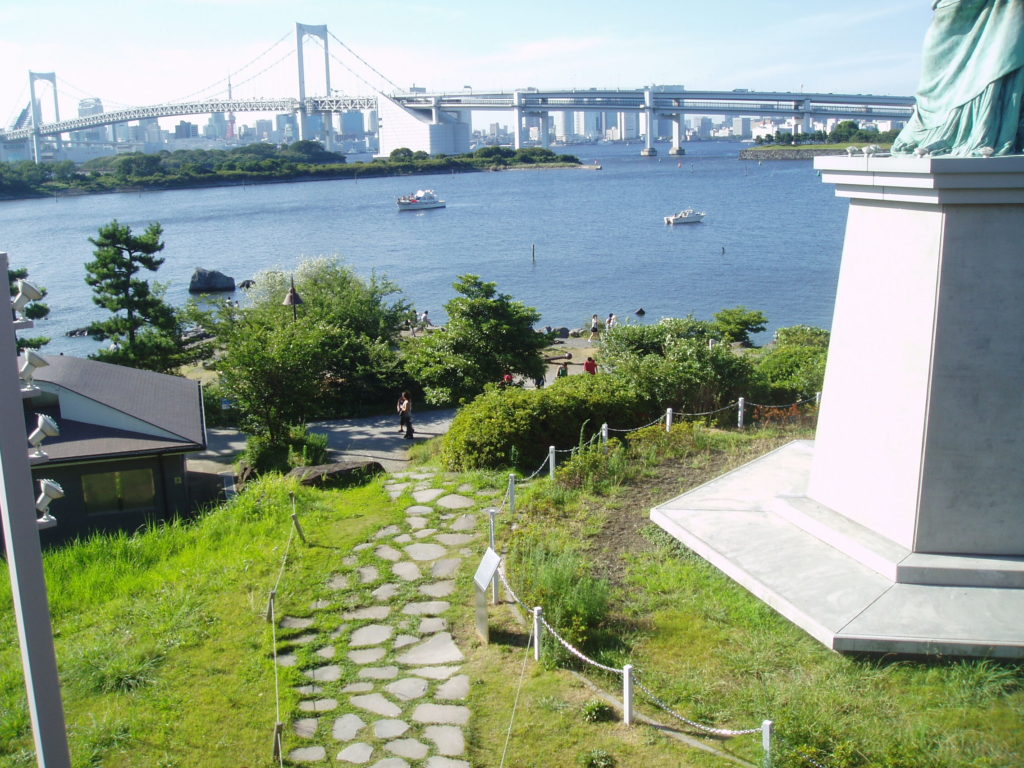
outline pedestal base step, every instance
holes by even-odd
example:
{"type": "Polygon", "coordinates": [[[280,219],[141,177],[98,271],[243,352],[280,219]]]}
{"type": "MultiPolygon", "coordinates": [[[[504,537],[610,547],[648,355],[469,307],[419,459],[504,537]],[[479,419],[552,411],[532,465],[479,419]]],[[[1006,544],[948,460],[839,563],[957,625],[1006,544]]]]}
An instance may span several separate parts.
{"type": "Polygon", "coordinates": [[[1024,588],[1018,587],[1019,558],[977,558],[909,553],[875,534],[863,537],[864,529],[805,498],[813,448],[813,441],[796,441],[651,510],[651,520],[831,649],[837,651],[1024,658],[1024,588]],[[941,584],[943,579],[986,584],[982,586],[941,584]],[[841,545],[855,550],[853,556],[842,550],[841,545]],[[926,584],[897,582],[924,579],[926,584]]]}

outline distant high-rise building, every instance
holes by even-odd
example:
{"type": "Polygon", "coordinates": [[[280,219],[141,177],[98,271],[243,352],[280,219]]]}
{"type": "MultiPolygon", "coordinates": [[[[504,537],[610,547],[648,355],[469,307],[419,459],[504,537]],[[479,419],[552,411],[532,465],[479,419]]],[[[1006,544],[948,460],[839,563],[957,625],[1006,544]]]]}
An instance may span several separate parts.
{"type": "Polygon", "coordinates": [[[712,136],[713,128],[713,123],[711,117],[700,117],[697,126],[697,135],[701,138],[709,138],[712,136]]]}
{"type": "MultiPolygon", "coordinates": [[[[90,129],[73,132],[72,140],[78,142],[102,142],[110,140],[110,126],[98,126],[90,129]]],[[[105,111],[100,98],[92,97],[80,100],[78,110],[78,117],[84,117],[101,114],[105,111]]]]}
{"type": "Polygon", "coordinates": [[[362,139],[365,135],[365,117],[362,111],[356,110],[342,112],[341,119],[341,133],[343,139],[362,139]]]}
{"type": "Polygon", "coordinates": [[[187,121],[182,120],[175,126],[174,133],[174,138],[179,139],[196,138],[199,134],[199,130],[198,126],[187,121]]]}
{"type": "Polygon", "coordinates": [[[267,141],[272,140],[272,135],[274,131],[274,124],[272,120],[266,119],[258,119],[255,124],[255,131],[257,139],[261,141],[267,141]]]}
{"type": "Polygon", "coordinates": [[[745,139],[751,138],[751,120],[747,117],[737,117],[732,119],[732,132],[733,136],[745,139]]]}

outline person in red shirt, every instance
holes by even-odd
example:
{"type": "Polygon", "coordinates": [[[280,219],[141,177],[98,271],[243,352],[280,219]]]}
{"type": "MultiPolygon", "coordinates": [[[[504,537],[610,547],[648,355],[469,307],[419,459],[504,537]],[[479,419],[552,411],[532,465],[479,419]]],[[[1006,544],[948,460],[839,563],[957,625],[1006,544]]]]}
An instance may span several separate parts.
{"type": "Polygon", "coordinates": [[[583,365],[584,372],[591,375],[596,374],[598,366],[592,357],[588,357],[586,361],[583,365]]]}

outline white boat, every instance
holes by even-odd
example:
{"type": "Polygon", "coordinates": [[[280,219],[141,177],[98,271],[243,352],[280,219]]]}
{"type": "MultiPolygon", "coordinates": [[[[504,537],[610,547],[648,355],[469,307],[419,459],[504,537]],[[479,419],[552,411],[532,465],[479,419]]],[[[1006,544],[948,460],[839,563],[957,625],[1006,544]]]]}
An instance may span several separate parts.
{"type": "Polygon", "coordinates": [[[703,210],[699,212],[692,209],[685,209],[676,214],[664,217],[664,223],[668,225],[698,223],[702,221],[706,214],[703,210]]]}
{"type": "Polygon", "coordinates": [[[438,208],[442,208],[446,205],[445,201],[438,198],[434,190],[417,190],[414,194],[402,196],[398,198],[397,202],[399,210],[416,210],[438,208]]]}

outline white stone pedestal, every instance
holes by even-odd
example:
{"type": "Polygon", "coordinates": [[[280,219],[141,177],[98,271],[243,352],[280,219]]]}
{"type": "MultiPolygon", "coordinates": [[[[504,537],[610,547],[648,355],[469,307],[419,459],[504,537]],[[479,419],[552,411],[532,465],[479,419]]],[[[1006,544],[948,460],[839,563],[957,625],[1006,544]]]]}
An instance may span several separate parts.
{"type": "Polygon", "coordinates": [[[900,653],[928,653],[1023,658],[1024,652],[1024,156],[997,158],[816,158],[815,168],[851,202],[816,442],[797,442],[651,510],[651,519],[811,634],[836,650],[900,653]]]}
{"type": "Polygon", "coordinates": [[[824,182],[837,184],[837,194],[851,199],[827,368],[808,496],[913,552],[1024,556],[1024,156],[999,158],[816,158],[824,182]]]}

